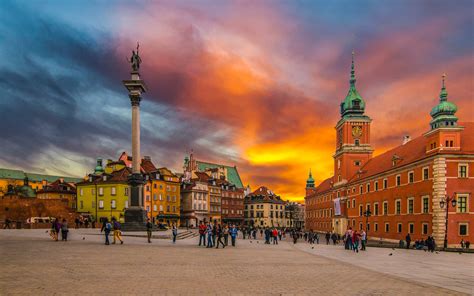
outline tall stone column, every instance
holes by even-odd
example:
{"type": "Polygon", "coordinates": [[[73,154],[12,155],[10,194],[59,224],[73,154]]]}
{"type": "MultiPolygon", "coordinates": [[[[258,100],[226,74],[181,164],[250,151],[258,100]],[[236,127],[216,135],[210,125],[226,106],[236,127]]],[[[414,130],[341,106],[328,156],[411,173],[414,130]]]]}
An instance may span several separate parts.
{"type": "Polygon", "coordinates": [[[140,154],[140,108],[141,94],[146,92],[146,86],[143,80],[141,80],[138,70],[138,67],[133,67],[133,63],[132,65],[131,80],[124,80],[123,83],[129,92],[129,97],[131,102],[132,112],[132,174],[130,174],[128,180],[131,189],[130,204],[129,208],[125,210],[125,223],[123,226],[124,230],[141,230],[145,228],[146,216],[146,212],[143,207],[143,189],[144,179],[141,173],[140,168],[141,157],[140,154]]]}

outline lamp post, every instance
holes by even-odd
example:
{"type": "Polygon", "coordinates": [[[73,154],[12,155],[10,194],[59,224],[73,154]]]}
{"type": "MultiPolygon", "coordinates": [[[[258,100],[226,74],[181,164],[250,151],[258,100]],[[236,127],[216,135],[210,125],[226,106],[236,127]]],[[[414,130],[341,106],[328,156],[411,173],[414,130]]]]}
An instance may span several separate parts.
{"type": "Polygon", "coordinates": [[[446,250],[447,249],[448,241],[447,237],[448,235],[448,223],[449,207],[450,203],[453,208],[455,208],[457,203],[456,196],[455,192],[452,197],[449,197],[447,194],[445,198],[440,201],[440,207],[443,208],[446,206],[446,213],[445,228],[445,232],[444,241],[443,250],[446,250]]]}
{"type": "Polygon", "coordinates": [[[364,213],[365,218],[366,216],[366,240],[368,236],[368,219],[371,215],[371,213],[370,209],[367,209],[364,213]]]}

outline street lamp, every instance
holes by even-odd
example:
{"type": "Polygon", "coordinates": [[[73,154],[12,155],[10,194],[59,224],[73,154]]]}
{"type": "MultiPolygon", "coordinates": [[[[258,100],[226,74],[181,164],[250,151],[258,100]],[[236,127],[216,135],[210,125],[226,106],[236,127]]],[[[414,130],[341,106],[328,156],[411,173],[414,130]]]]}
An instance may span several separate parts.
{"type": "Polygon", "coordinates": [[[371,215],[372,214],[370,210],[371,209],[368,209],[363,213],[366,218],[366,238],[367,240],[368,232],[368,219],[371,215]]]}
{"type": "Polygon", "coordinates": [[[449,197],[447,194],[445,198],[440,201],[440,207],[443,208],[446,206],[446,213],[445,228],[445,232],[444,241],[443,250],[446,250],[447,249],[448,239],[447,241],[448,231],[448,221],[449,207],[450,203],[453,208],[455,208],[457,203],[456,197],[456,193],[454,193],[452,197],[449,197]]]}

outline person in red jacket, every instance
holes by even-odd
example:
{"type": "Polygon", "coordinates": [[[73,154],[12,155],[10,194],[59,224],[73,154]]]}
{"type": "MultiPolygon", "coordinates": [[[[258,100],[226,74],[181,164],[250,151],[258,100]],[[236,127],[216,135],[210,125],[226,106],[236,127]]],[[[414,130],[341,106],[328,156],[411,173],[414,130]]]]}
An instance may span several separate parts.
{"type": "Polygon", "coordinates": [[[359,233],[355,230],[354,229],[352,237],[353,251],[358,253],[359,249],[358,250],[359,245],[360,237],[359,233]]]}
{"type": "Polygon", "coordinates": [[[278,244],[278,232],[276,228],[274,228],[272,232],[273,240],[273,244],[278,244]]]}
{"type": "Polygon", "coordinates": [[[206,225],[201,220],[199,227],[199,233],[200,237],[199,242],[199,246],[201,246],[201,241],[203,246],[206,246],[206,225]]]}

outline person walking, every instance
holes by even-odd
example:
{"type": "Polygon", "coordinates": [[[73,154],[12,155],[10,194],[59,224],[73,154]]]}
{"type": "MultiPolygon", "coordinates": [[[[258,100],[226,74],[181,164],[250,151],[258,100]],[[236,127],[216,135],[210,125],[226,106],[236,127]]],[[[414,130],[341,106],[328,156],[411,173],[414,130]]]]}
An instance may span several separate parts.
{"type": "Polygon", "coordinates": [[[366,250],[366,246],[367,240],[366,232],[362,229],[362,231],[360,235],[361,239],[360,238],[361,244],[361,250],[364,251],[366,250]]]}
{"type": "Polygon", "coordinates": [[[232,245],[234,248],[236,243],[236,239],[238,232],[237,227],[236,229],[235,225],[232,225],[232,228],[230,229],[230,233],[232,245]]]}
{"type": "MultiPolygon", "coordinates": [[[[109,224],[108,218],[104,218],[103,221],[104,226],[103,229],[105,236],[105,245],[109,245],[110,244],[109,240],[109,236],[112,229],[112,226],[110,222],[109,224]]],[[[102,233],[102,230],[101,231],[102,233]]]]}
{"type": "Polygon", "coordinates": [[[11,229],[11,222],[9,218],[7,218],[6,217],[5,222],[3,229],[11,229]]]}
{"type": "Polygon", "coordinates": [[[68,228],[68,224],[66,219],[64,219],[62,220],[61,229],[61,235],[62,241],[67,241],[68,231],[69,231],[68,228]]]}
{"type": "Polygon", "coordinates": [[[320,240],[319,234],[317,231],[314,235],[314,237],[316,241],[317,244],[319,244],[319,238],[320,240]]]}
{"type": "Polygon", "coordinates": [[[353,251],[358,253],[359,249],[359,243],[360,237],[359,232],[358,234],[356,230],[354,230],[352,234],[352,245],[353,251]]]}
{"type": "Polygon", "coordinates": [[[293,239],[293,243],[296,244],[298,239],[299,235],[297,231],[293,230],[292,235],[293,239]]]}
{"type": "Polygon", "coordinates": [[[213,247],[216,243],[217,231],[217,222],[218,221],[214,220],[214,224],[210,226],[212,226],[212,239],[213,247]]]}
{"type": "Polygon", "coordinates": [[[332,242],[333,240],[333,245],[336,245],[337,243],[337,238],[338,238],[336,234],[334,232],[331,236],[332,242]]]}
{"type": "Polygon", "coordinates": [[[208,239],[207,248],[212,248],[213,246],[213,228],[211,223],[209,223],[207,227],[207,233],[208,239]]]}
{"type": "Polygon", "coordinates": [[[274,228],[272,232],[273,236],[273,244],[278,244],[278,232],[276,228],[274,228]]]}
{"type": "Polygon", "coordinates": [[[216,249],[220,248],[219,247],[219,244],[223,244],[222,245],[224,249],[226,245],[225,244],[222,240],[223,238],[223,229],[221,225],[222,224],[218,224],[217,229],[217,240],[216,249]]]}
{"type": "Polygon", "coordinates": [[[176,242],[176,238],[177,238],[178,231],[177,227],[175,223],[172,224],[172,228],[173,244],[177,243],[176,242]]]}
{"type": "Polygon", "coordinates": [[[61,228],[61,226],[59,218],[55,218],[53,222],[53,229],[54,227],[53,235],[53,239],[56,241],[58,241],[59,237],[59,233],[61,228]]]}
{"type": "Polygon", "coordinates": [[[122,244],[124,243],[121,236],[121,226],[119,222],[117,221],[115,217],[112,218],[113,226],[113,244],[117,243],[116,242],[116,240],[119,240],[121,243],[122,244]]]}
{"type": "Polygon", "coordinates": [[[148,243],[151,243],[151,239],[152,235],[153,225],[149,217],[147,220],[146,226],[147,236],[148,243]]]}
{"type": "Polygon", "coordinates": [[[201,242],[203,246],[206,246],[206,225],[202,222],[204,221],[200,221],[199,230],[199,236],[200,234],[199,242],[199,246],[201,246],[201,242]]]}
{"type": "Polygon", "coordinates": [[[225,246],[228,246],[228,239],[229,233],[229,229],[227,224],[225,224],[223,229],[223,233],[225,246]]]}
{"type": "Polygon", "coordinates": [[[411,239],[411,237],[409,233],[408,233],[405,238],[406,240],[406,249],[410,249],[411,239]]]}
{"type": "Polygon", "coordinates": [[[75,229],[78,229],[79,227],[79,225],[80,221],[78,217],[76,217],[75,220],[75,229]]]}
{"type": "Polygon", "coordinates": [[[326,240],[326,244],[329,245],[330,244],[330,240],[331,234],[328,232],[330,231],[326,232],[325,236],[326,240]]]}

